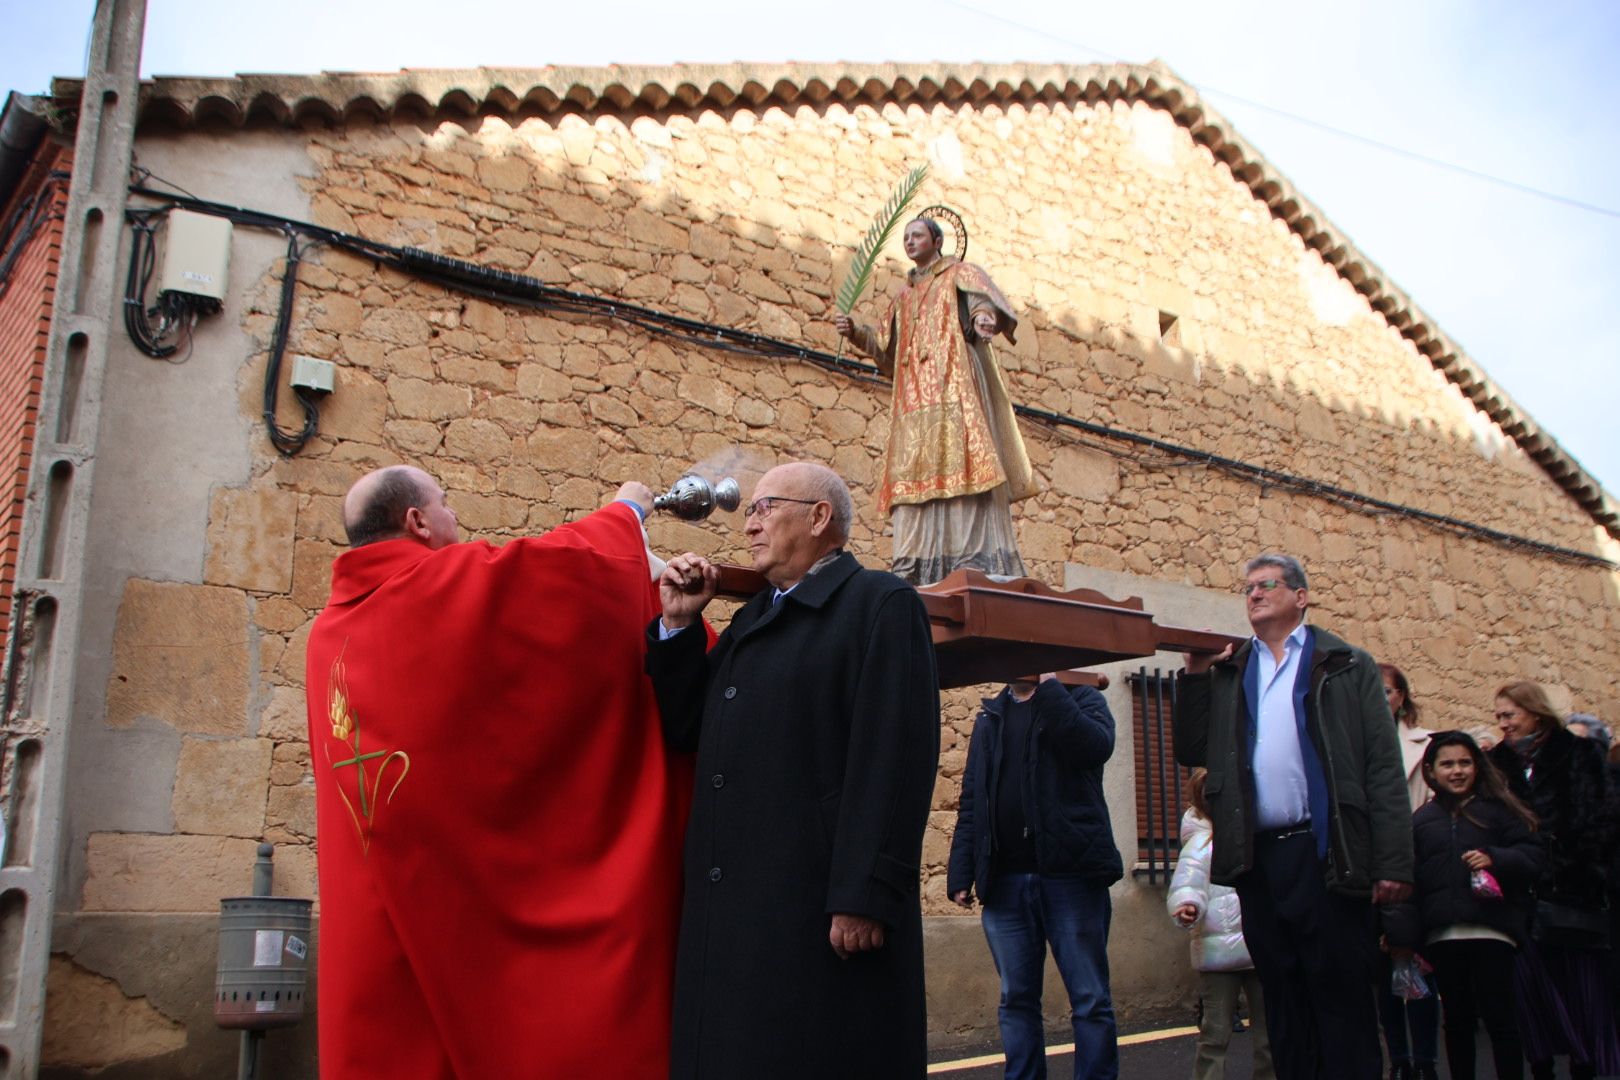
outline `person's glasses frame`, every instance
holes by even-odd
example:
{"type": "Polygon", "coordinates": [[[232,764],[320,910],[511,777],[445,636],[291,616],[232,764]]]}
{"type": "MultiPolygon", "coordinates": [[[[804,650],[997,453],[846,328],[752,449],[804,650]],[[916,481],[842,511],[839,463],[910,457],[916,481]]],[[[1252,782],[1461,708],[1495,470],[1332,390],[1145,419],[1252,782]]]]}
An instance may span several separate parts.
{"type": "Polygon", "coordinates": [[[824,500],[811,500],[777,496],[766,496],[754,500],[744,508],[744,518],[752,518],[757,514],[762,521],[768,519],[777,503],[792,503],[806,505],[815,505],[824,500]]]}
{"type": "Polygon", "coordinates": [[[1252,595],[1256,591],[1270,592],[1279,588],[1292,588],[1280,579],[1270,578],[1255,582],[1242,583],[1236,587],[1236,592],[1245,597],[1252,595]]]}

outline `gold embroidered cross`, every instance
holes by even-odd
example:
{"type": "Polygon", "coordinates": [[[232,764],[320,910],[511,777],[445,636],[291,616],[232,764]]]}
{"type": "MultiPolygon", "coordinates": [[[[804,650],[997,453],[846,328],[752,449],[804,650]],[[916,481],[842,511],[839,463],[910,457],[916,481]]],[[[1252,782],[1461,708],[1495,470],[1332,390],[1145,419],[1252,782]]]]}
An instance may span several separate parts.
{"type": "Polygon", "coordinates": [[[409,756],[402,751],[381,750],[362,753],[359,718],[351,709],[343,654],[341,649],[331,668],[328,689],[328,717],[332,726],[332,736],[352,750],[353,756],[346,760],[332,762],[330,746],[325,747],[331,768],[335,770],[350,766],[357,768],[358,815],[340,781],[335,784],[337,792],[359,833],[363,854],[369,850],[370,829],[375,823],[381,784],[389,762],[398,759],[401,765],[400,773],[383,801],[390,801],[410,769],[409,756]],[[372,783],[369,803],[367,794],[368,780],[365,762],[382,758],[372,783]]]}
{"type": "Polygon", "coordinates": [[[363,817],[370,818],[366,796],[366,774],[364,763],[368,760],[387,756],[388,752],[381,750],[363,754],[358,752],[358,735],[355,739],[355,756],[347,760],[332,763],[331,768],[338,769],[352,765],[357,767],[360,802],[360,812],[363,817]]]}

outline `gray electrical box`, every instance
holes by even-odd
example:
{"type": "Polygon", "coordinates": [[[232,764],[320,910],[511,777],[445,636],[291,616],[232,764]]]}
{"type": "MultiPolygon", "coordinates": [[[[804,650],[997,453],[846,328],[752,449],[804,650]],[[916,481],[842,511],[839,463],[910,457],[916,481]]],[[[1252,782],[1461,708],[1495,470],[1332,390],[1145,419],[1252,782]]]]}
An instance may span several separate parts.
{"type": "Polygon", "coordinates": [[[224,218],[177,209],[170,212],[167,220],[163,263],[159,283],[159,293],[176,292],[222,301],[225,295],[232,225],[224,218]]]}
{"type": "Polygon", "coordinates": [[[331,393],[335,387],[335,365],[329,361],[302,355],[294,355],[290,383],[294,387],[299,387],[323,393],[331,393]]]}

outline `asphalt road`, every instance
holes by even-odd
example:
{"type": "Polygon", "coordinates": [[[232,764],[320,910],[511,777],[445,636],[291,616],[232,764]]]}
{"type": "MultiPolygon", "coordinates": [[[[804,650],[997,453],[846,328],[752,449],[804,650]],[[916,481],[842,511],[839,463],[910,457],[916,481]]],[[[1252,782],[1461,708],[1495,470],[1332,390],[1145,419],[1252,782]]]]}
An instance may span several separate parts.
{"type": "MultiPolygon", "coordinates": [[[[1120,1034],[1120,1074],[1123,1080],[1144,1077],[1169,1080],[1192,1076],[1196,1028],[1191,1026],[1120,1034]]],[[[952,1080],[999,1080],[1003,1075],[1003,1061],[999,1044],[933,1056],[928,1075],[952,1080]]],[[[1250,1037],[1245,1033],[1234,1033],[1228,1052],[1228,1076],[1236,1080],[1249,1076],[1252,1071],[1250,1037]]],[[[1054,1080],[1072,1076],[1074,1067],[1072,1048],[1071,1044],[1048,1046],[1048,1074],[1054,1080]]]]}
{"type": "MultiPolygon", "coordinates": [[[[1192,1076],[1196,1037],[1196,1027],[1181,1027],[1120,1034],[1120,1080],[1181,1080],[1192,1076]]],[[[965,1051],[932,1055],[928,1074],[948,1080],[1000,1080],[1004,1072],[999,1043],[965,1051]]],[[[1232,1080],[1247,1080],[1252,1074],[1252,1041],[1248,1031],[1234,1034],[1228,1049],[1227,1076],[1232,1080]]],[[[1048,1073],[1050,1080],[1068,1080],[1074,1070],[1072,1046],[1048,1045],[1048,1073]]],[[[1477,1058],[1482,1076],[1494,1076],[1491,1066],[1490,1045],[1482,1031],[1477,1034],[1477,1058]]],[[[1450,1080],[1442,1050],[1438,1071],[1441,1080],[1450,1080]]],[[[1558,1065],[1562,1077],[1563,1062],[1558,1065]]]]}

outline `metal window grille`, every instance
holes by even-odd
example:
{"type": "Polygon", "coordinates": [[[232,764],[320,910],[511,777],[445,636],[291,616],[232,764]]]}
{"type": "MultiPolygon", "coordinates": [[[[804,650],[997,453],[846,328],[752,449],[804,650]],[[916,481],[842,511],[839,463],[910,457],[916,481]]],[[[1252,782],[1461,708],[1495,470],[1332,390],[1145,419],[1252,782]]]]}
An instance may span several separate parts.
{"type": "Polygon", "coordinates": [[[1175,764],[1172,747],[1171,718],[1176,692],[1175,673],[1156,668],[1151,671],[1144,666],[1127,677],[1132,693],[1133,731],[1136,764],[1135,777],[1138,843],[1137,870],[1145,873],[1150,883],[1159,884],[1161,875],[1167,880],[1179,854],[1179,826],[1184,803],[1183,784],[1189,772],[1175,764]]]}

